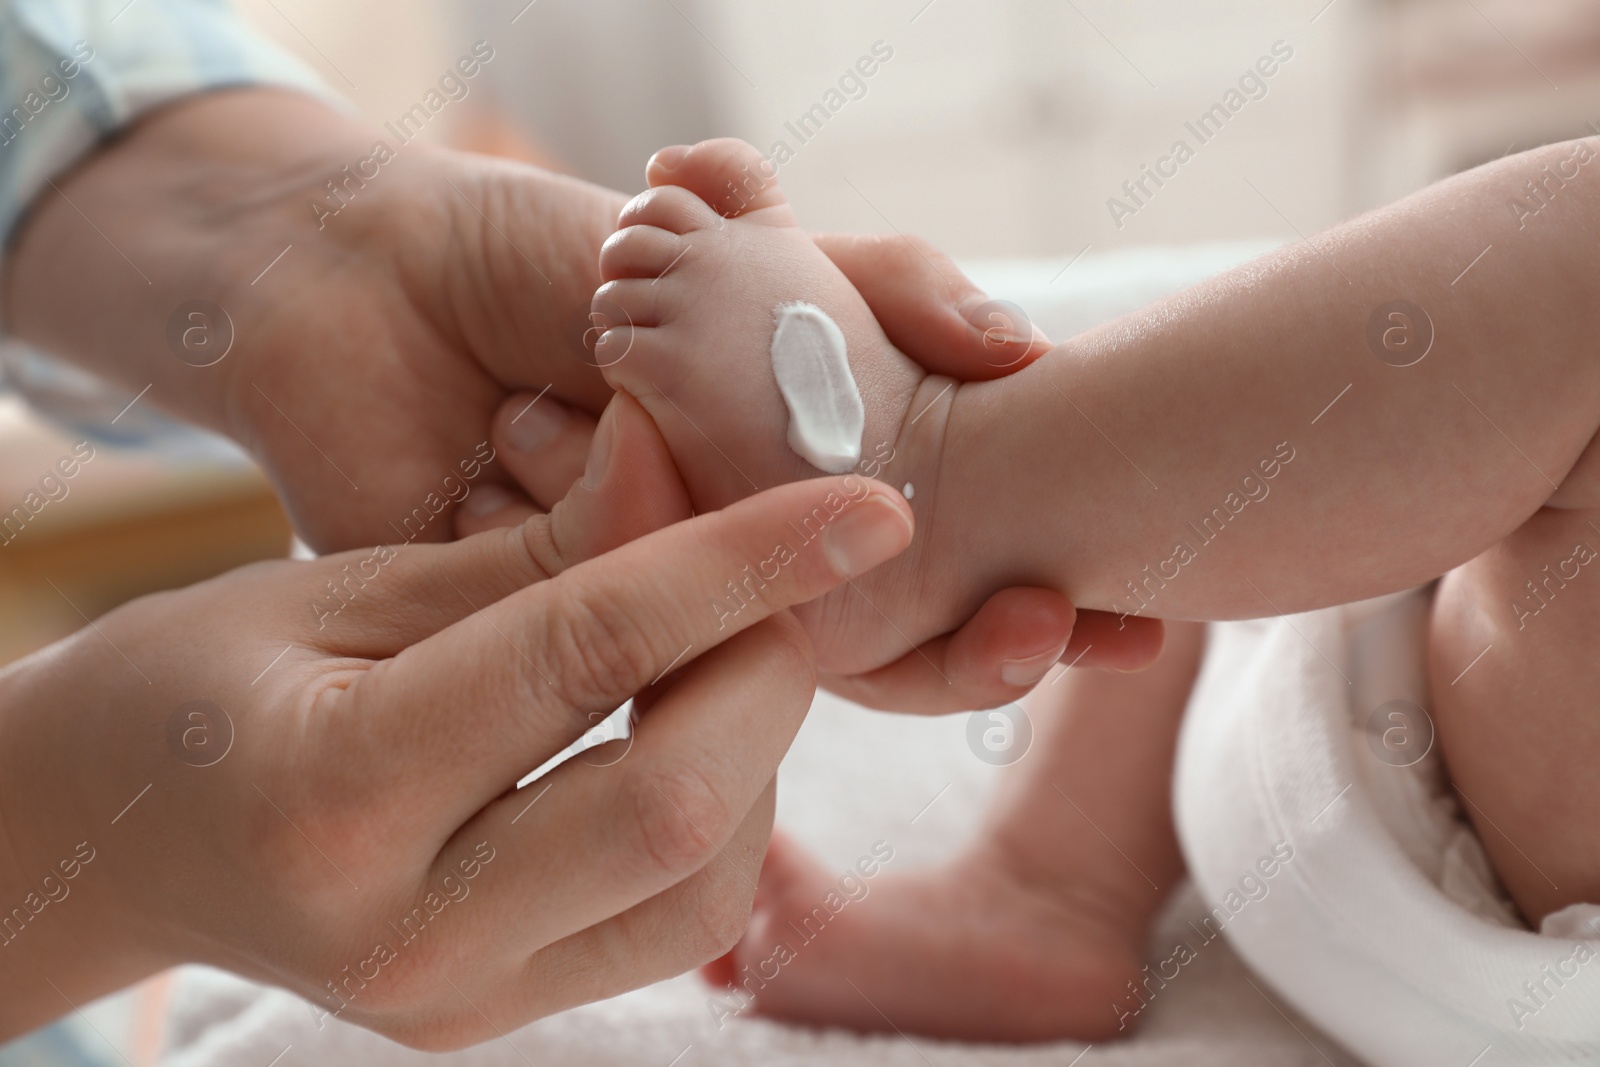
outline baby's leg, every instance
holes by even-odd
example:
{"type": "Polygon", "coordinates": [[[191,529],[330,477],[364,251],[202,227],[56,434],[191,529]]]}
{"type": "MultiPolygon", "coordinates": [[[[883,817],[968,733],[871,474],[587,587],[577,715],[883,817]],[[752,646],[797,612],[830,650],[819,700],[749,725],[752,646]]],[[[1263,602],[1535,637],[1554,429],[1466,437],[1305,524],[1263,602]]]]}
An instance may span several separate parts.
{"type": "Polygon", "coordinates": [[[1431,639],[1430,686],[1438,736],[1454,784],[1496,870],[1526,918],[1535,925],[1548,913],[1577,902],[1600,902],[1600,778],[1594,770],[1600,744],[1600,506],[1600,479],[1584,488],[1582,506],[1543,509],[1513,535],[1443,580],[1435,601],[1431,639]]]}
{"type": "MultiPolygon", "coordinates": [[[[773,308],[796,299],[819,305],[840,323],[867,408],[862,470],[912,488],[918,535],[906,554],[805,611],[823,667],[844,674],[879,666],[966,620],[989,593],[1011,584],[1057,588],[1081,606],[1177,618],[1247,618],[1323,607],[1421,583],[1471,559],[1527,521],[1573,468],[1600,428],[1600,364],[1591,351],[1600,327],[1600,245],[1582,235],[1600,231],[1600,163],[1585,141],[1547,147],[1490,164],[1076,339],[1009,378],[958,386],[928,378],[890,344],[857,293],[806,237],[753,148],[709,141],[652,168],[653,189],[624,210],[625,228],[605,244],[596,309],[616,323],[596,349],[612,383],[637,395],[661,426],[698,508],[713,508],[778,481],[817,473],[785,445],[788,417],[772,371],[773,308]],[[1529,178],[1546,181],[1548,203],[1533,220],[1506,210],[1529,178]]],[[[754,567],[707,610],[734,611],[761,587],[754,567]]],[[[798,516],[796,552],[810,545],[798,516]]]]}
{"type": "MultiPolygon", "coordinates": [[[[784,412],[768,359],[774,305],[799,298],[821,306],[840,321],[867,404],[867,443],[892,441],[883,477],[912,484],[918,535],[905,555],[803,611],[825,666],[842,673],[877,666],[965,620],[991,591],[1016,584],[1058,588],[1080,606],[1187,619],[1252,617],[1300,611],[1405,588],[1469,563],[1443,585],[1432,655],[1441,740],[1466,802],[1511,890],[1530,917],[1600,890],[1600,791],[1584,784],[1577,760],[1595,750],[1593,651],[1600,615],[1570,541],[1600,502],[1600,366],[1593,344],[1599,334],[1600,156],[1583,140],[1538,149],[1486,165],[1072,341],[1012,377],[951,388],[923,377],[886,339],[855,292],[804,235],[753,151],[715,142],[697,148],[624,216],[637,224],[607,242],[604,291],[640,328],[606,334],[611,380],[640,396],[663,430],[698,507],[716,507],[770,482],[811,473],[783,443],[784,412]],[[1522,611],[1508,601],[1530,578],[1543,589],[1522,611]]],[[[732,611],[761,588],[753,574],[707,610],[732,611]]]]}
{"type": "Polygon", "coordinates": [[[864,899],[849,904],[807,941],[800,933],[838,878],[785,839],[775,838],[764,867],[751,929],[732,955],[709,968],[713,977],[754,998],[754,1009],[769,1016],[869,1030],[898,1029],[966,1040],[1106,1039],[1130,1032],[1148,995],[1141,972],[1150,919],[1183,873],[1169,803],[1177,728],[1198,668],[1204,629],[1196,623],[1170,626],[1167,645],[1154,667],[1137,675],[1076,669],[1041,687],[1027,701],[1036,734],[1032,748],[1008,775],[981,834],[958,858],[935,870],[877,875],[864,899]]]}

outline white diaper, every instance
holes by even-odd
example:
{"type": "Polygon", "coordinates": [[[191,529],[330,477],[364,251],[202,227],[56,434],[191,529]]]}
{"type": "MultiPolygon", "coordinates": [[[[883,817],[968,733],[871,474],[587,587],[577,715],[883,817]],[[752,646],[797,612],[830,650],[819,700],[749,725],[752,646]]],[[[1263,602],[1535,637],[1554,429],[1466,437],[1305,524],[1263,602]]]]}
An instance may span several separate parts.
{"type": "Polygon", "coordinates": [[[1432,736],[1427,720],[1396,700],[1428,707],[1424,662],[1427,593],[1415,592],[1287,618],[1215,625],[1180,738],[1175,797],[1178,830],[1193,878],[1234,947],[1277,993],[1375,1067],[1458,1067],[1600,1062],[1600,908],[1581,904],[1552,915],[1535,934],[1517,920],[1446,783],[1436,746],[1415,763],[1432,736]]]}

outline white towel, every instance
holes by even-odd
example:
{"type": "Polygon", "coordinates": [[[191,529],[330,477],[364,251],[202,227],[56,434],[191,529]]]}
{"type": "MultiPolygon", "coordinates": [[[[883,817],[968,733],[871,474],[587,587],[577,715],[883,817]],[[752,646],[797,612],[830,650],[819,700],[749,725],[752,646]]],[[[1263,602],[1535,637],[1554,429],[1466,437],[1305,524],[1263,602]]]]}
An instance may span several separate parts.
{"type": "Polygon", "coordinates": [[[1522,927],[1495,881],[1480,845],[1454,803],[1436,747],[1421,758],[1429,733],[1424,663],[1427,593],[1415,592],[1287,618],[1213,626],[1204,668],[1183,725],[1175,799],[1180,835],[1192,877],[1209,900],[1235,900],[1216,918],[1242,956],[1280,993],[1376,1067],[1454,1067],[1600,1061],[1600,931],[1588,926],[1597,910],[1581,904],[1547,919],[1539,935],[1522,927]],[[1293,853],[1265,878],[1258,864],[1275,851],[1293,853]]]}

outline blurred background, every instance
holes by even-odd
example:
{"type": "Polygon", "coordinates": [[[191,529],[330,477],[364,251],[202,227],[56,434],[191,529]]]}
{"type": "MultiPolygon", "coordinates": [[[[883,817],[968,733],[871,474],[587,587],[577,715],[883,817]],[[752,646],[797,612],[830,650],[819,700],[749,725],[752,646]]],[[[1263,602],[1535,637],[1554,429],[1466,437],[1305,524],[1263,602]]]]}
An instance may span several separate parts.
{"type": "MultiPolygon", "coordinates": [[[[236,0],[249,23],[300,56],[377,126],[398,121],[480,40],[495,52],[468,95],[429,119],[420,136],[459,147],[517,157],[631,192],[642,187],[642,164],[657,146],[715,135],[740,135],[772,153],[802,220],[813,229],[916,232],[959,258],[995,295],[1084,302],[1097,316],[1136,304],[1270,245],[1295,240],[1465,168],[1542,143],[1600,132],[1600,0],[755,0],[236,0]]],[[[131,395],[66,427],[38,416],[14,395],[0,398],[0,500],[17,501],[86,436],[97,451],[70,487],[0,551],[0,664],[60,637],[123,600],[289,551],[289,528],[263,478],[230,446],[151,423],[131,395]]],[[[149,1063],[156,1037],[142,1030],[163,978],[97,1008],[127,1063],[149,1063]]],[[[1088,322],[1088,312],[1040,322],[1058,336],[1088,322]]],[[[12,385],[25,384],[26,357],[7,358],[12,385]]]]}
{"type": "Polygon", "coordinates": [[[376,121],[390,120],[412,105],[452,60],[480,39],[495,47],[484,91],[462,109],[447,108],[426,134],[461,143],[485,136],[484,110],[492,110],[524,147],[549,165],[624,190],[639,189],[644,159],[662,144],[714,135],[738,135],[766,150],[784,141],[794,153],[781,175],[806,224],[814,228],[918,232],[958,256],[1008,256],[1245,237],[1294,239],[1507,151],[1586,134],[1600,115],[1600,3],[1588,0],[876,0],[447,0],[240,0],[255,25],[302,55],[376,121]],[[1205,145],[1187,130],[1277,43],[1293,54],[1205,145]],[[1105,203],[1182,138],[1196,155],[1119,229],[1105,203]],[[877,42],[893,55],[857,88],[826,97],[877,42]],[[805,127],[798,121],[820,103],[829,111],[805,127]]]}

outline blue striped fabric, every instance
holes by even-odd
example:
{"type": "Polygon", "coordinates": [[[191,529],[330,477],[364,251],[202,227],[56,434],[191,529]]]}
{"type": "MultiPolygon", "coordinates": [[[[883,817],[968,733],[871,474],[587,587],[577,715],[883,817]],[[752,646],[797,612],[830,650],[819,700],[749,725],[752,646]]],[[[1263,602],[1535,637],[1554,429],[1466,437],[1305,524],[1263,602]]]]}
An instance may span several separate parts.
{"type": "Polygon", "coordinates": [[[46,183],[105,137],[143,112],[185,94],[238,84],[280,84],[331,97],[324,83],[303,64],[242,26],[225,0],[0,0],[0,243],[8,240],[21,214],[46,183]]]}
{"type": "Polygon", "coordinates": [[[70,1016],[56,1023],[0,1046],[0,1067],[126,1067],[116,1049],[77,1017],[70,1016]]]}
{"type": "MultiPolygon", "coordinates": [[[[47,184],[110,135],[143,112],[184,95],[229,86],[264,83],[300,89],[346,107],[324,82],[296,59],[242,25],[226,0],[0,0],[0,248],[5,246],[31,203],[42,194],[54,195],[47,184]]],[[[127,399],[78,369],[4,337],[0,323],[0,380],[57,420],[107,440],[106,422],[127,399]]],[[[179,450],[193,448],[192,436],[154,412],[141,412],[116,429],[116,440],[129,444],[175,443],[179,450]]]]}

